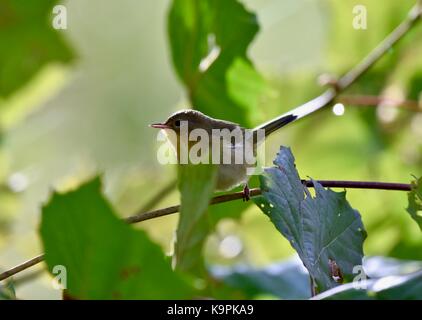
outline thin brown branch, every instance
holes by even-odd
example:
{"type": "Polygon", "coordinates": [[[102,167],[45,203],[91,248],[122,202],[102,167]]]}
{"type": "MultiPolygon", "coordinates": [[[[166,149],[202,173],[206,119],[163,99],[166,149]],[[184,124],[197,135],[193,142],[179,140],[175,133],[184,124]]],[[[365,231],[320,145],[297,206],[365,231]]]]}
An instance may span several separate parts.
{"type": "Polygon", "coordinates": [[[44,254],[41,254],[27,261],[8,270],[0,274],[0,281],[4,280],[14,275],[35,265],[44,260],[44,254]]]}
{"type": "MultiPolygon", "coordinates": [[[[384,190],[407,191],[411,191],[411,184],[397,183],[380,182],[356,181],[349,181],[327,180],[317,180],[321,185],[328,188],[332,188],[355,189],[369,189],[384,190]]],[[[313,187],[312,181],[308,180],[301,180],[307,187],[313,187]]]]}
{"type": "MultiPolygon", "coordinates": [[[[411,184],[378,182],[353,181],[319,180],[318,182],[324,187],[339,188],[373,189],[384,190],[411,191],[411,184]]],[[[177,205],[152,211],[138,213],[132,216],[125,218],[124,221],[131,224],[164,216],[179,212],[180,205],[177,205]]],[[[44,260],[44,254],[42,254],[25,262],[11,269],[0,274],[0,281],[4,280],[44,260]]],[[[212,198],[210,202],[211,205],[243,199],[243,192],[235,192],[233,193],[220,195],[212,198]]],[[[254,188],[250,190],[250,196],[255,197],[261,195],[261,190],[258,188],[254,188]]],[[[308,187],[313,187],[313,182],[309,180],[302,180],[302,183],[308,187]]]]}
{"type": "MultiPolygon", "coordinates": [[[[315,110],[331,104],[336,99],[338,95],[352,85],[356,81],[366,72],[384,55],[411,30],[414,25],[419,21],[422,14],[422,1],[418,1],[418,4],[413,7],[404,21],[394,30],[366,57],[362,61],[336,82],[335,89],[331,88],[327,90],[321,95],[305,104],[307,108],[315,110]]],[[[125,219],[127,223],[134,223],[178,212],[180,206],[171,207],[138,214],[125,219]]],[[[40,262],[44,259],[44,255],[40,255],[32,259],[7,271],[0,274],[0,281],[5,279],[34,265],[40,262]]],[[[244,198],[242,192],[238,192],[230,194],[219,196],[212,199],[211,204],[215,204],[244,198]]],[[[372,183],[369,183],[361,182],[361,187],[351,185],[357,182],[348,182],[350,186],[341,186],[344,188],[369,188],[372,183]]],[[[251,189],[251,196],[255,196],[261,193],[259,189],[251,189]]],[[[393,188],[386,188],[389,190],[403,190],[405,185],[401,184],[397,184],[398,189],[393,188]]],[[[379,185],[377,188],[372,187],[371,189],[379,189],[379,185]]],[[[392,187],[392,184],[387,184],[392,187]]],[[[342,187],[340,186],[332,186],[335,187],[342,187]]]]}
{"type": "Polygon", "coordinates": [[[406,19],[395,29],[373,50],[356,66],[345,75],[339,79],[336,86],[341,91],[343,91],[355,82],[367,71],[381,58],[396,44],[410,31],[415,24],[419,22],[422,15],[422,6],[419,0],[410,11],[408,14],[406,19]]]}
{"type": "MultiPolygon", "coordinates": [[[[301,114],[309,114],[332,104],[336,100],[338,96],[346,90],[361,77],[395,45],[421,20],[422,12],[422,8],[421,1],[418,1],[412,8],[405,19],[374,49],[359,63],[343,76],[337,80],[330,80],[330,88],[329,88],[317,97],[297,107],[288,113],[296,111],[301,114]]],[[[268,123],[264,123],[255,129],[261,129],[268,125],[268,123]]]]}
{"type": "MultiPolygon", "coordinates": [[[[321,185],[328,188],[357,189],[367,189],[386,190],[407,191],[411,191],[411,185],[412,184],[379,182],[359,181],[348,181],[326,180],[317,180],[321,185]]],[[[180,205],[170,207],[143,213],[136,214],[125,219],[126,223],[135,223],[179,212],[180,205]]],[[[211,205],[237,200],[243,199],[243,191],[213,197],[210,202],[211,205]]],[[[260,188],[254,188],[250,190],[250,196],[255,197],[262,194],[260,188]]],[[[310,180],[302,180],[303,185],[313,188],[313,182],[310,180]]]]}
{"type": "Polygon", "coordinates": [[[418,101],[412,100],[399,100],[373,95],[342,95],[335,99],[338,102],[345,104],[357,106],[377,106],[381,104],[388,104],[389,106],[402,108],[410,111],[417,112],[422,112],[422,106],[418,101]]]}

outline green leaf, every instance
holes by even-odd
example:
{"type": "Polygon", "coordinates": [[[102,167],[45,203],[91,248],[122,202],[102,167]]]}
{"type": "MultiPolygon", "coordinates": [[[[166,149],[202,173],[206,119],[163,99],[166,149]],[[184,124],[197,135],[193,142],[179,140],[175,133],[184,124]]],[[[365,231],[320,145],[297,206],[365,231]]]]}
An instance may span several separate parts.
{"type": "Polygon", "coordinates": [[[176,72],[185,85],[192,104],[195,108],[213,117],[221,117],[238,123],[244,126],[250,126],[252,117],[257,113],[259,98],[264,94],[266,87],[265,81],[255,69],[246,54],[248,47],[258,31],[259,27],[255,15],[249,12],[236,0],[174,0],[171,7],[168,20],[168,30],[173,62],[176,72]]]}
{"type": "Polygon", "coordinates": [[[422,269],[417,272],[405,275],[394,276],[394,275],[372,280],[367,280],[360,283],[361,288],[356,288],[354,283],[349,283],[332,289],[318,295],[313,298],[318,300],[322,299],[333,300],[338,300],[343,299],[348,300],[352,299],[359,300],[367,299],[365,300],[418,300],[422,299],[422,269]]]}
{"type": "Polygon", "coordinates": [[[39,2],[27,1],[2,0],[0,3],[0,40],[0,59],[1,63],[0,72],[0,96],[7,96],[25,84],[46,64],[53,61],[60,62],[68,62],[72,59],[73,54],[60,33],[52,27],[53,15],[53,7],[60,1],[54,0],[48,0],[39,2]]]}
{"type": "Polygon", "coordinates": [[[192,290],[179,275],[172,271],[159,246],[152,242],[143,231],[134,229],[118,218],[108,203],[100,193],[101,185],[98,178],[85,184],[75,191],[64,194],[54,194],[48,204],[44,206],[42,211],[41,236],[45,251],[45,258],[49,271],[58,276],[55,266],[64,266],[66,273],[68,294],[72,297],[80,299],[178,299],[191,297],[192,290]]]}
{"type": "Polygon", "coordinates": [[[310,298],[310,289],[309,276],[299,259],[295,259],[272,264],[261,268],[255,268],[245,265],[239,265],[230,267],[224,266],[211,266],[211,273],[215,278],[220,279],[233,288],[242,290],[248,299],[254,298],[258,295],[272,295],[281,299],[306,299],[310,298]]]}
{"type": "Polygon", "coordinates": [[[183,165],[179,165],[179,188],[181,195],[181,201],[180,216],[177,229],[174,256],[174,261],[177,269],[197,275],[202,275],[204,271],[202,255],[202,249],[207,236],[211,229],[208,219],[207,210],[210,199],[214,191],[217,171],[215,166],[203,164],[187,164],[183,165]]]}
{"type": "Polygon", "coordinates": [[[316,196],[312,197],[308,189],[302,184],[295,166],[294,158],[289,148],[282,147],[274,162],[276,167],[265,169],[264,174],[260,178],[261,182],[262,196],[254,200],[260,208],[271,220],[277,229],[286,237],[297,252],[303,263],[308,270],[316,285],[317,292],[321,292],[339,285],[335,280],[336,272],[331,271],[338,267],[345,280],[351,280],[353,276],[353,266],[362,265],[363,250],[362,246],[366,235],[359,213],[350,206],[345,197],[345,192],[338,193],[325,189],[318,183],[314,181],[316,196]],[[334,261],[337,267],[332,268],[334,261]]]}
{"type": "Polygon", "coordinates": [[[16,295],[14,285],[13,280],[7,280],[1,283],[0,284],[0,300],[14,300],[16,299],[16,295]]]}
{"type": "Polygon", "coordinates": [[[412,182],[412,189],[408,194],[408,204],[407,211],[416,222],[421,230],[422,232],[422,177],[412,182]]]}

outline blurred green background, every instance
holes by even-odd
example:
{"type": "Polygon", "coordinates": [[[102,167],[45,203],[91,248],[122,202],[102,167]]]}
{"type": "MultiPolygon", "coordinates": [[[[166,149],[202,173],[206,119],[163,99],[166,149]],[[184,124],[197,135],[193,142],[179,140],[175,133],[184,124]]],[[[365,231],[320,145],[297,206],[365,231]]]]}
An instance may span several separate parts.
{"type": "MultiPolygon", "coordinates": [[[[99,172],[104,176],[106,195],[122,216],[133,214],[176,177],[176,167],[161,167],[156,160],[156,132],[148,127],[149,123],[160,121],[173,111],[189,106],[187,95],[172,66],[167,30],[167,16],[170,0],[96,0],[88,1],[76,0],[59,2],[67,8],[67,30],[55,30],[48,27],[53,17],[51,10],[57,1],[30,2],[17,0],[6,0],[0,4],[0,181],[0,269],[6,269],[41,252],[38,230],[40,207],[47,199],[52,189],[69,190],[99,172]]],[[[415,1],[375,0],[246,0],[241,2],[257,14],[260,29],[247,54],[264,77],[268,87],[258,102],[256,114],[247,115],[254,125],[286,111],[318,95],[323,89],[317,82],[318,76],[325,73],[340,75],[350,69],[384,38],[406,15],[415,1]],[[367,30],[353,29],[353,7],[360,4],[365,5],[368,13],[367,30]]],[[[355,106],[347,104],[344,116],[335,116],[330,108],[292,125],[271,137],[266,145],[268,166],[281,144],[292,148],[300,175],[321,179],[409,182],[413,175],[422,176],[422,113],[384,106],[355,106]]],[[[259,266],[290,257],[294,253],[289,244],[254,205],[220,204],[213,209],[216,215],[241,217],[222,219],[207,244],[207,261],[226,264],[244,262],[259,266]]],[[[422,238],[419,228],[406,212],[407,196],[402,192],[349,190],[347,199],[362,215],[368,234],[364,249],[366,255],[381,255],[422,261],[422,238]]],[[[399,101],[405,100],[419,101],[422,88],[422,26],[418,26],[346,93],[376,95],[399,101]]],[[[60,298],[60,292],[51,288],[50,276],[38,265],[16,284],[18,298],[60,298]],[[41,274],[31,275],[37,269],[41,274]]],[[[177,220],[177,214],[137,224],[169,253],[177,220]]],[[[178,203],[178,192],[174,189],[170,195],[155,203],[155,209],[178,203]]],[[[218,117],[226,118],[223,111],[218,117]]]]}

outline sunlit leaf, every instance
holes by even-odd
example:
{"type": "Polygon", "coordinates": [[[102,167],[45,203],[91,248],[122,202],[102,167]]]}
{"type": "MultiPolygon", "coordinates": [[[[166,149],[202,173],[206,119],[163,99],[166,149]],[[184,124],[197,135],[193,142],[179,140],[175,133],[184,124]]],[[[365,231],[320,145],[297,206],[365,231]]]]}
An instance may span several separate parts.
{"type": "Polygon", "coordinates": [[[179,165],[179,188],[181,195],[181,201],[180,216],[177,230],[174,256],[176,268],[185,272],[189,272],[198,275],[204,271],[203,267],[202,250],[204,242],[211,229],[208,217],[207,210],[209,202],[214,190],[216,177],[216,167],[212,165],[200,164],[196,165],[192,164],[179,165]]]}
{"type": "Polygon", "coordinates": [[[245,126],[251,126],[252,112],[256,113],[259,99],[266,90],[266,84],[247,57],[246,52],[248,47],[258,31],[258,25],[255,15],[247,11],[241,3],[236,0],[206,0],[202,1],[190,0],[173,0],[169,15],[168,31],[174,65],[178,75],[185,85],[193,107],[213,117],[218,117],[233,121],[245,126]]]}
{"type": "Polygon", "coordinates": [[[27,1],[1,0],[0,5],[0,59],[1,63],[0,68],[0,96],[7,96],[30,80],[34,74],[46,64],[50,62],[68,62],[73,58],[73,54],[60,33],[64,30],[55,30],[52,25],[53,17],[53,7],[60,2],[56,0],[48,0],[39,2],[27,1]]]}
{"type": "Polygon", "coordinates": [[[178,299],[191,297],[191,289],[179,275],[172,271],[159,246],[152,242],[143,231],[134,229],[118,218],[100,192],[101,185],[99,179],[94,179],[74,191],[64,194],[54,194],[48,204],[43,207],[41,227],[41,236],[45,251],[45,258],[48,268],[58,279],[65,272],[66,285],[69,296],[80,299],[178,299]]]}
{"type": "Polygon", "coordinates": [[[422,177],[412,182],[412,189],[408,194],[408,204],[407,211],[416,222],[421,230],[422,232],[422,177]]]}
{"type": "Polygon", "coordinates": [[[350,206],[345,197],[345,192],[338,193],[325,189],[318,183],[314,181],[316,196],[312,197],[308,189],[302,184],[295,166],[294,158],[289,148],[282,147],[274,162],[276,167],[265,169],[265,173],[261,177],[262,197],[256,198],[256,203],[265,214],[269,216],[275,226],[289,241],[298,254],[316,284],[317,293],[339,285],[342,279],[349,280],[353,279],[353,268],[362,264],[363,250],[362,246],[366,235],[359,213],[350,206]]]}

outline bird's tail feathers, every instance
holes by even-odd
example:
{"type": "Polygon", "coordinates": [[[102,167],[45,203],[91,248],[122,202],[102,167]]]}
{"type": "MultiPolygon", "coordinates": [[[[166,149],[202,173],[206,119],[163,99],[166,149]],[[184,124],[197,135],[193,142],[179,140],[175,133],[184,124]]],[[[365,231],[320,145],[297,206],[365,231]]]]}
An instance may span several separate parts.
{"type": "Polygon", "coordinates": [[[332,101],[334,96],[332,91],[326,91],[325,93],[310,101],[284,114],[261,125],[255,128],[254,130],[265,129],[265,137],[272,133],[281,128],[292,122],[302,118],[312,113],[313,113],[327,105],[331,101],[332,101]]]}

